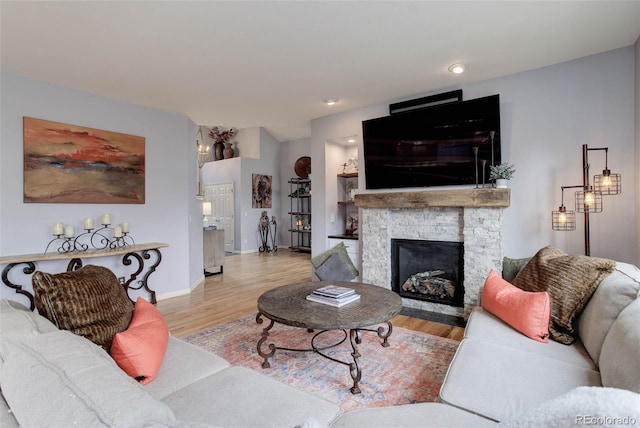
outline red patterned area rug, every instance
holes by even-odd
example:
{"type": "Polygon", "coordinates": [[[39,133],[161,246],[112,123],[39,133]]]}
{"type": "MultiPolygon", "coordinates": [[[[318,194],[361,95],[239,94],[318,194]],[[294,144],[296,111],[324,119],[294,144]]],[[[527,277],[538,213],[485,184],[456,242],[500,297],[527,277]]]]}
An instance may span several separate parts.
{"type": "MultiPolygon", "coordinates": [[[[241,365],[263,373],[300,390],[314,394],[339,405],[345,411],[368,407],[375,407],[435,401],[449,364],[458,345],[456,341],[396,327],[389,338],[389,347],[381,347],[381,340],[375,332],[362,331],[362,343],[357,347],[361,355],[359,361],[363,376],[359,384],[361,394],[352,394],[349,389],[353,385],[348,366],[337,363],[312,352],[297,352],[278,350],[270,360],[271,368],[262,369],[261,365],[263,358],[257,353],[257,343],[261,336],[262,329],[268,325],[268,319],[261,325],[256,323],[254,315],[208,328],[184,338],[188,342],[219,355],[234,365],[241,365]]],[[[276,323],[270,331],[268,340],[262,347],[263,353],[268,351],[267,344],[296,349],[309,349],[312,335],[304,329],[291,327],[276,323]]],[[[350,362],[352,349],[348,338],[341,345],[323,352],[338,360],[350,362]]],[[[320,336],[314,344],[318,347],[338,342],[345,336],[341,331],[330,331],[320,336]]]]}

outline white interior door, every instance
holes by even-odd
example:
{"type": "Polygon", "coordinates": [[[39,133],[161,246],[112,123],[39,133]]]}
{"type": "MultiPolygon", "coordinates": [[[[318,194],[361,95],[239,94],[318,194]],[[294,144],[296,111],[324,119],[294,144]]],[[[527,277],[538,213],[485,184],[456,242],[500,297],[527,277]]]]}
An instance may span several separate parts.
{"type": "Polygon", "coordinates": [[[212,203],[212,214],[210,219],[210,223],[218,228],[225,230],[225,251],[233,252],[235,248],[234,241],[234,182],[212,184],[203,186],[204,196],[204,200],[212,203]]]}

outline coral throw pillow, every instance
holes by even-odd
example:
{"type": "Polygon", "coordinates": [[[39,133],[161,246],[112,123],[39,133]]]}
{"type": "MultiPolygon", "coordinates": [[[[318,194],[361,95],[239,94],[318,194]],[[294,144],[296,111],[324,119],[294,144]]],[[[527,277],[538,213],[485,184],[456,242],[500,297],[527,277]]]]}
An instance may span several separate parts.
{"type": "Polygon", "coordinates": [[[169,337],[169,330],[166,321],[157,308],[139,296],[136,302],[131,323],[126,330],[115,335],[111,349],[111,355],[118,365],[129,375],[137,380],[142,384],[147,384],[156,378],[163,360],[169,337]]]}
{"type": "Polygon", "coordinates": [[[526,292],[514,286],[500,277],[495,271],[491,270],[485,282],[482,294],[482,307],[528,337],[547,344],[549,337],[550,300],[547,292],[526,292]]]}

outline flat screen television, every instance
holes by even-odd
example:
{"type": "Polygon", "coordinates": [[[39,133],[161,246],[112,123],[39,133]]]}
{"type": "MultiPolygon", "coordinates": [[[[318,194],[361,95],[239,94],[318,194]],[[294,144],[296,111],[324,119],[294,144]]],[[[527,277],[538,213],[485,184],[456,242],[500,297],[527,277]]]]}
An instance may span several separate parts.
{"type": "Polygon", "coordinates": [[[489,183],[489,166],[501,163],[499,94],[466,101],[460,101],[393,114],[385,117],[363,121],[363,132],[365,179],[367,189],[402,188],[476,184],[489,183]],[[486,160],[484,170],[481,161],[486,160]],[[477,157],[473,149],[477,147],[477,157]]]}

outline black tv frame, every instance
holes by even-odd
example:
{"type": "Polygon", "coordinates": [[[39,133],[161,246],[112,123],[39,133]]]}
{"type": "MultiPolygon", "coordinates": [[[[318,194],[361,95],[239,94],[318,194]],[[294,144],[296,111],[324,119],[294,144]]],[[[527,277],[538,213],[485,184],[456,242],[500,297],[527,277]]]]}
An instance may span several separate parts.
{"type": "Polygon", "coordinates": [[[500,104],[499,94],[469,100],[453,102],[415,109],[379,118],[363,121],[364,163],[366,189],[382,189],[450,186],[489,183],[489,166],[499,164],[501,160],[500,104]],[[478,151],[476,156],[474,148],[478,151]]]}

